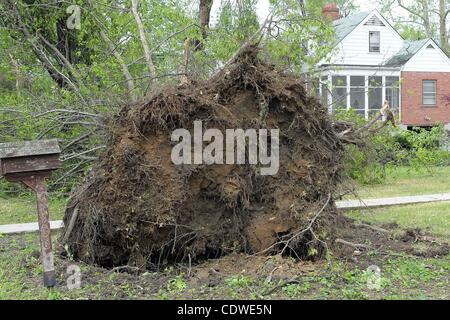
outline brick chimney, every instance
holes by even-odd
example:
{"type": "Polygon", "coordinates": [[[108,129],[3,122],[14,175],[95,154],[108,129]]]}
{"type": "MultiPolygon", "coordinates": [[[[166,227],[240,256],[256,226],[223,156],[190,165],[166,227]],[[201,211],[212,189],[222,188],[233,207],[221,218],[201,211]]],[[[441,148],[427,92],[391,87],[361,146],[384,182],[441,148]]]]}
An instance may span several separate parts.
{"type": "Polygon", "coordinates": [[[323,17],[332,21],[337,20],[341,18],[339,8],[338,8],[336,3],[333,3],[324,5],[322,11],[322,15],[323,17]]]}

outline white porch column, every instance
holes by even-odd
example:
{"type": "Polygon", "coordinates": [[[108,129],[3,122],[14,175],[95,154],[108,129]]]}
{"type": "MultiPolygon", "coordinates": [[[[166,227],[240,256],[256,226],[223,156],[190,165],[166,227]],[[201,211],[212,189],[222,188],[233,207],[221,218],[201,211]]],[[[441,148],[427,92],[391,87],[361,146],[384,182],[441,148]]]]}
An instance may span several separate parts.
{"type": "Polygon", "coordinates": [[[384,104],[385,99],[386,101],[386,76],[382,76],[382,105],[380,106],[381,108],[384,104]]]}
{"type": "Polygon", "coordinates": [[[365,77],[365,119],[367,120],[369,116],[369,82],[367,74],[365,77]]]}
{"type": "Polygon", "coordinates": [[[346,93],[347,102],[346,104],[347,108],[345,109],[349,110],[351,106],[350,93],[350,75],[347,75],[346,80],[347,84],[346,93]]]}

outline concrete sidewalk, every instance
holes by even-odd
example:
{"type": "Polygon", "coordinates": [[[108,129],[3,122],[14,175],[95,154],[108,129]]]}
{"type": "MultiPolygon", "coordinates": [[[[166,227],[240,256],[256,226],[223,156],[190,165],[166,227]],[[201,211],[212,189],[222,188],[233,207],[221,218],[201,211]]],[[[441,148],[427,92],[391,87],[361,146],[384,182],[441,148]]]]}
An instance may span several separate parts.
{"type": "Polygon", "coordinates": [[[412,204],[432,202],[445,201],[450,201],[450,193],[443,193],[441,194],[422,195],[416,196],[407,196],[386,198],[370,199],[353,200],[337,201],[336,206],[341,209],[359,209],[375,207],[391,206],[396,205],[412,204]]]}
{"type": "MultiPolygon", "coordinates": [[[[450,193],[441,193],[443,194],[438,194],[414,196],[407,196],[386,198],[355,200],[337,201],[336,206],[341,209],[360,209],[378,207],[398,205],[412,204],[443,201],[450,201],[450,193]]],[[[0,225],[0,234],[11,234],[18,233],[35,232],[39,230],[37,221],[36,223],[12,224],[4,225],[0,225]]],[[[50,221],[50,226],[52,230],[63,228],[63,223],[60,219],[56,221],[50,221]]]]}
{"type": "MultiPolygon", "coordinates": [[[[35,232],[39,230],[38,224],[39,223],[35,222],[34,223],[12,224],[4,225],[0,225],[0,234],[26,233],[27,232],[35,232]]],[[[50,226],[51,230],[59,229],[63,227],[63,222],[62,220],[59,220],[55,221],[50,221],[50,226]]]]}

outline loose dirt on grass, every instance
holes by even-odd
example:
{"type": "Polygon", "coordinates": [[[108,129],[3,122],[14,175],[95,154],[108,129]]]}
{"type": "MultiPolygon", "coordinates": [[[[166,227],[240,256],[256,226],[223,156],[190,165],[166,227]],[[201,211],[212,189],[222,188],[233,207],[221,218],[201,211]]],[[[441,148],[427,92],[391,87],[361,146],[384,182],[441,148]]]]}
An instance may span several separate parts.
{"type": "Polygon", "coordinates": [[[337,247],[334,251],[337,257],[344,260],[358,262],[360,256],[364,256],[363,263],[376,263],[380,257],[399,254],[403,254],[428,258],[445,256],[449,254],[450,250],[448,243],[418,228],[401,228],[397,223],[384,224],[380,226],[365,223],[355,222],[351,219],[352,223],[348,224],[350,227],[341,231],[342,239],[335,240],[337,247]],[[373,262],[371,256],[377,257],[373,262]]]}
{"type": "Polygon", "coordinates": [[[349,237],[351,229],[341,236],[356,243],[364,244],[368,248],[356,248],[346,245],[339,251],[342,255],[314,262],[300,261],[279,255],[269,256],[253,256],[240,253],[231,253],[220,258],[196,263],[176,263],[157,272],[125,266],[108,269],[82,262],[56,256],[55,263],[58,281],[56,286],[51,292],[42,286],[42,271],[39,259],[39,240],[37,234],[0,236],[0,298],[5,299],[206,299],[247,299],[251,298],[266,299],[366,299],[395,298],[429,298],[448,299],[449,259],[448,250],[433,254],[433,258],[426,258],[414,249],[419,245],[427,252],[432,244],[432,236],[417,230],[402,230],[393,224],[381,226],[358,226],[353,229],[353,238],[349,237]],[[365,270],[374,264],[382,269],[383,289],[378,291],[369,290],[366,285],[365,270]],[[72,273],[67,273],[68,267],[73,265],[81,267],[81,288],[69,290],[67,284],[72,273]],[[373,228],[384,228],[388,233],[373,228]]]}
{"type": "Polygon", "coordinates": [[[199,281],[211,278],[211,274],[239,274],[245,269],[254,274],[280,276],[280,271],[288,277],[301,272],[304,267],[299,261],[316,261],[331,255],[345,261],[371,261],[370,252],[376,252],[376,257],[388,256],[390,251],[416,254],[411,244],[430,257],[448,254],[448,245],[424,237],[419,231],[411,231],[416,237],[395,234],[388,230],[359,225],[339,214],[335,207],[333,195],[341,181],[343,144],[335,130],[327,110],[314,98],[308,96],[300,78],[275,71],[273,66],[258,57],[259,48],[246,45],[231,63],[205,83],[196,83],[166,88],[143,103],[124,107],[111,123],[109,141],[105,152],[82,184],[77,187],[71,197],[65,215],[61,243],[75,259],[108,268],[123,267],[134,270],[160,270],[169,265],[184,265],[189,275],[199,275],[199,281]],[[280,167],[277,175],[265,176],[259,174],[260,165],[174,165],[171,160],[171,134],[175,129],[184,128],[192,132],[195,119],[203,121],[203,129],[217,128],[224,132],[227,128],[280,129],[280,167]],[[279,270],[272,260],[258,254],[295,258],[297,264],[283,263],[284,267],[279,270]],[[240,258],[239,254],[249,255],[244,261],[240,258]],[[239,256],[225,257],[232,253],[239,256]]]}

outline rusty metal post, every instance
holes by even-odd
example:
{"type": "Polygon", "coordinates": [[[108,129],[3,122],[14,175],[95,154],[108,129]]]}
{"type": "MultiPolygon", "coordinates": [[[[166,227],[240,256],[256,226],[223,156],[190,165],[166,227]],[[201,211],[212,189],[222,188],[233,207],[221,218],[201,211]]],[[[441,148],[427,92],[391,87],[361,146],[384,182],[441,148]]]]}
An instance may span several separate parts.
{"type": "Polygon", "coordinates": [[[45,287],[53,287],[56,283],[54,264],[54,259],[52,250],[51,233],[49,218],[48,206],[47,189],[45,180],[45,176],[35,176],[35,189],[37,201],[38,222],[40,234],[41,252],[44,271],[43,277],[45,287]]]}
{"type": "Polygon", "coordinates": [[[5,177],[6,180],[12,182],[22,182],[36,193],[39,231],[40,233],[41,255],[44,272],[44,285],[47,287],[53,287],[56,283],[54,264],[54,260],[52,250],[51,233],[49,220],[47,190],[45,179],[50,176],[51,172],[62,167],[62,163],[59,158],[60,150],[57,139],[44,140],[28,141],[5,143],[0,143],[0,175],[5,177]]]}

